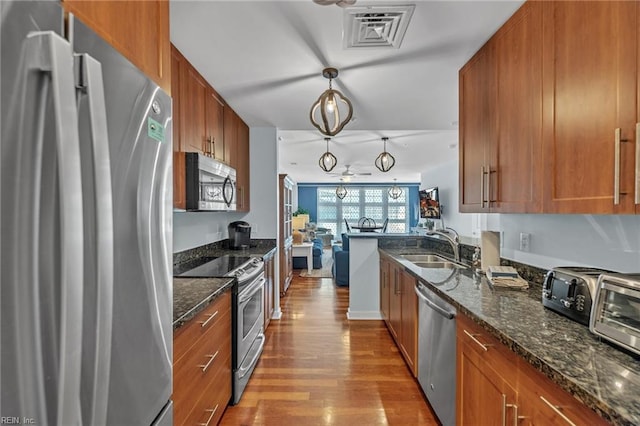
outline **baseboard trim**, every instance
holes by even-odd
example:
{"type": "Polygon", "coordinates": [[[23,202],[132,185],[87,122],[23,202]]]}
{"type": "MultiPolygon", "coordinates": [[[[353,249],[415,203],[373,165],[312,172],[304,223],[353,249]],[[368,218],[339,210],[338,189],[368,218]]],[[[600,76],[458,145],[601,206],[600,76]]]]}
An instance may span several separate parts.
{"type": "Polygon", "coordinates": [[[347,315],[348,320],[382,320],[383,318],[380,311],[352,311],[348,308],[347,315]]]}

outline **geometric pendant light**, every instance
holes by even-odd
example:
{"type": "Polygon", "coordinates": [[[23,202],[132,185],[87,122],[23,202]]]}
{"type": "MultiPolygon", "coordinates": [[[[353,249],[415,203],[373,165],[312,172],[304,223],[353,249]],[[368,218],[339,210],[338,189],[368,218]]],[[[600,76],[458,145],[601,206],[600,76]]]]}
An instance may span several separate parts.
{"type": "Polygon", "coordinates": [[[338,74],[338,70],[334,68],[325,68],[323,71],[323,76],[329,79],[329,89],[323,92],[315,103],[311,106],[310,119],[313,125],[323,134],[327,136],[336,136],[352,118],[353,109],[350,101],[340,92],[332,88],[332,79],[336,78],[338,74]]]}
{"type": "Polygon", "coordinates": [[[394,184],[388,191],[389,196],[393,199],[398,199],[403,193],[403,189],[396,185],[396,179],[394,179],[394,184]]]}
{"type": "Polygon", "coordinates": [[[327,149],[325,153],[320,157],[319,161],[319,165],[322,170],[326,172],[330,172],[336,166],[337,162],[337,158],[329,151],[328,144],[330,138],[325,138],[325,140],[327,145],[327,149]]]}
{"type": "Polygon", "coordinates": [[[345,188],[342,182],[341,182],[339,186],[336,189],[336,195],[339,199],[343,199],[345,198],[347,194],[347,191],[346,186],[345,188]]]}
{"type": "Polygon", "coordinates": [[[395,158],[391,154],[386,151],[386,141],[388,140],[387,136],[382,138],[384,145],[384,149],[382,153],[377,157],[375,161],[375,165],[379,170],[383,172],[387,172],[394,166],[395,162],[395,158]]]}

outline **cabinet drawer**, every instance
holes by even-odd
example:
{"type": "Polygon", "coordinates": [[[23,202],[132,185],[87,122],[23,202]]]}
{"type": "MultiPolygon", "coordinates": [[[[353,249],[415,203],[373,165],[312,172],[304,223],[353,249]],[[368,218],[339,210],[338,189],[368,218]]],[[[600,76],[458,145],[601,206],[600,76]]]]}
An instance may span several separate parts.
{"type": "Polygon", "coordinates": [[[522,426],[535,425],[604,425],[608,424],[602,417],[576,399],[535,369],[525,361],[521,359],[519,370],[520,374],[519,385],[521,400],[521,406],[522,426]]]}
{"type": "MultiPolygon", "coordinates": [[[[220,324],[225,321],[229,321],[230,316],[231,300],[231,292],[227,291],[219,296],[207,307],[189,322],[178,329],[174,334],[174,364],[189,352],[192,346],[204,335],[209,331],[220,327],[220,324]]],[[[231,333],[230,326],[230,322],[229,325],[225,325],[228,329],[229,334],[231,333]]]]}
{"type": "Polygon", "coordinates": [[[488,332],[478,325],[474,323],[463,315],[456,316],[457,326],[457,333],[459,342],[465,345],[466,350],[470,350],[476,352],[483,360],[496,368],[506,380],[515,382],[517,377],[516,371],[518,364],[518,357],[488,332]]]}
{"type": "MultiPolygon", "coordinates": [[[[231,397],[232,376],[231,367],[231,358],[230,352],[222,364],[225,366],[219,369],[209,382],[202,384],[201,395],[186,418],[183,424],[188,425],[216,425],[220,420],[231,397]]],[[[177,419],[175,425],[181,424],[177,419]]]]}

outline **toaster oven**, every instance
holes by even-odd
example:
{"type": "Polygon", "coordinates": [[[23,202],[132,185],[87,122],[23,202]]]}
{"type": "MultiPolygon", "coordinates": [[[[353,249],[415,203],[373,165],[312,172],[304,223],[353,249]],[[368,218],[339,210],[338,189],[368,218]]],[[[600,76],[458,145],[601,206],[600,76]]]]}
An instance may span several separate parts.
{"type": "Polygon", "coordinates": [[[597,283],[597,288],[592,307],[589,326],[591,332],[616,345],[640,355],[640,274],[624,274],[612,273],[601,275],[597,283]]]}

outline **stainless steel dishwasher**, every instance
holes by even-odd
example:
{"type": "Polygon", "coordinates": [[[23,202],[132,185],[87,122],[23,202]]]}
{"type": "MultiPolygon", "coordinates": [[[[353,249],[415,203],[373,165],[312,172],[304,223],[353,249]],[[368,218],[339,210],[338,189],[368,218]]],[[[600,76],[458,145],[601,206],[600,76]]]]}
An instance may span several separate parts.
{"type": "Polygon", "coordinates": [[[446,302],[420,282],[414,289],[419,298],[418,362],[418,380],[428,400],[443,426],[455,425],[456,411],[455,397],[456,389],[456,326],[455,322],[456,312],[455,308],[446,302]]]}

